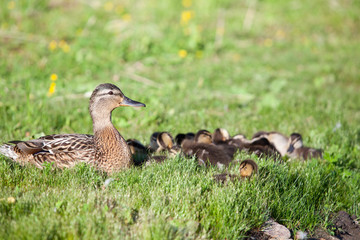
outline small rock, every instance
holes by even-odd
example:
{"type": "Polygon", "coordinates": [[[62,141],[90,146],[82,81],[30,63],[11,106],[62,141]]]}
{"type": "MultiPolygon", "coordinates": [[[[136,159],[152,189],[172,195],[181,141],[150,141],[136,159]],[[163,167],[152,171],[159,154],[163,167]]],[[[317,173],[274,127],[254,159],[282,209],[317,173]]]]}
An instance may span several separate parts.
{"type": "Polygon", "coordinates": [[[291,235],[290,231],[284,226],[276,222],[272,219],[271,219],[264,223],[264,224],[262,228],[263,233],[269,237],[269,239],[274,240],[286,240],[290,239],[291,235]]]}
{"type": "Polygon", "coordinates": [[[301,231],[297,231],[296,235],[296,239],[300,240],[304,240],[307,239],[307,235],[309,235],[305,232],[301,231]]]}
{"type": "Polygon", "coordinates": [[[109,186],[109,184],[113,181],[115,180],[113,178],[109,178],[107,179],[106,179],[102,188],[104,189],[109,186]]]}

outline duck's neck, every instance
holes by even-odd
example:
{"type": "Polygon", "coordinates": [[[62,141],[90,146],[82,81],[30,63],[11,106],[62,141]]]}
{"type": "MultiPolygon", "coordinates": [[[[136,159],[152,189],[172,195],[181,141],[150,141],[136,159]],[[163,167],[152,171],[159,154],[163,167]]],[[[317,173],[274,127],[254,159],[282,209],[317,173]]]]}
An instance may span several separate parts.
{"type": "Polygon", "coordinates": [[[111,118],[111,112],[102,110],[103,109],[97,109],[96,114],[95,114],[92,112],[90,113],[92,118],[93,123],[93,127],[94,135],[98,132],[105,128],[113,128],[116,130],[112,123],[111,118]]]}
{"type": "Polygon", "coordinates": [[[94,143],[96,147],[96,160],[99,167],[106,172],[117,171],[125,167],[129,167],[131,164],[131,155],[130,150],[124,138],[120,134],[114,126],[111,121],[111,112],[106,113],[102,113],[101,110],[96,112],[96,114],[91,114],[93,121],[94,139],[94,143]]]}

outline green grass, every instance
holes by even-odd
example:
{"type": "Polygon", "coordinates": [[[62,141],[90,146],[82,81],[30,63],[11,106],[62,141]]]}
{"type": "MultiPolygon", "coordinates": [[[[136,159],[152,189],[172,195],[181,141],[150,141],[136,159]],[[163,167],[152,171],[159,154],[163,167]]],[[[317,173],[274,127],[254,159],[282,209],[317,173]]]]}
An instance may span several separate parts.
{"type": "MultiPolygon", "coordinates": [[[[50,166],[42,170],[29,166],[23,168],[0,156],[0,239],[192,239],[196,238],[231,239],[243,238],[248,230],[259,226],[270,217],[294,231],[303,230],[311,232],[316,226],[327,226],[329,213],[344,210],[360,216],[360,99],[359,94],[360,84],[359,3],[355,1],[304,1],[300,3],[287,1],[256,1],[252,25],[247,27],[243,24],[252,1],[194,1],[189,9],[181,5],[181,1],[41,1],[5,1],[0,10],[0,142],[28,139],[54,133],[92,133],[92,125],[88,110],[88,94],[100,83],[110,82],[119,86],[128,97],[145,103],[148,107],[141,109],[124,108],[113,111],[113,122],[125,138],[135,138],[147,144],[152,132],[166,130],[173,134],[222,127],[228,129],[231,134],[244,133],[249,137],[258,130],[276,130],[284,133],[301,132],[306,145],[325,149],[324,160],[314,160],[303,163],[289,162],[282,164],[255,158],[259,165],[259,174],[253,179],[223,186],[212,181],[212,176],[220,170],[199,168],[193,161],[178,157],[160,165],[130,169],[117,174],[107,188],[102,187],[108,177],[84,165],[66,170],[52,170],[50,166]],[[47,96],[51,74],[57,74],[56,89],[51,97],[47,96]],[[180,24],[181,14],[185,10],[193,11],[193,16],[187,24],[180,24]],[[185,59],[179,56],[180,49],[188,51],[185,59]],[[16,198],[15,204],[8,203],[6,199],[11,196],[16,198]],[[56,40],[57,47],[50,51],[49,44],[56,40]],[[66,48],[61,40],[71,48],[66,48]]],[[[236,173],[238,167],[234,166],[229,171],[236,173]]],[[[249,156],[239,155],[240,160],[249,156]]]]}

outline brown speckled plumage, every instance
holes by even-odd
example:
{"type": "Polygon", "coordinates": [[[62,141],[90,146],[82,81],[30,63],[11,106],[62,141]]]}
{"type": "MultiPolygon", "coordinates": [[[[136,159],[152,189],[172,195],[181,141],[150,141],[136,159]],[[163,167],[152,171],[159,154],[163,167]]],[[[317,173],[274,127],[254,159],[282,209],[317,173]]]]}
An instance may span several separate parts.
{"type": "Polygon", "coordinates": [[[29,164],[34,164],[37,168],[42,168],[44,162],[53,162],[55,167],[64,168],[71,167],[80,162],[86,162],[96,167],[100,170],[109,173],[115,172],[131,166],[132,162],[130,150],[126,142],[113,125],[111,121],[111,112],[116,108],[120,106],[131,106],[138,107],[145,106],[144,104],[134,101],[124,96],[120,89],[112,84],[100,84],[94,91],[90,99],[89,110],[93,121],[94,135],[78,134],[70,134],[50,135],[27,141],[12,141],[6,144],[0,146],[0,153],[8,157],[22,165],[29,164]]]}

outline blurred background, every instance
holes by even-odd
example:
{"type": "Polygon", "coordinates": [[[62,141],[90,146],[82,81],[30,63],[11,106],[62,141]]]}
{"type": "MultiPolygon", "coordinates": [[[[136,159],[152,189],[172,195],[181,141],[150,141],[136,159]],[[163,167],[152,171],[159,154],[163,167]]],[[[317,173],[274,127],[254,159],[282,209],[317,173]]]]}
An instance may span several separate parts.
{"type": "Polygon", "coordinates": [[[93,89],[100,83],[109,82],[117,84],[128,97],[145,103],[148,107],[140,109],[123,108],[113,111],[113,122],[125,138],[136,138],[147,143],[151,132],[167,130],[173,133],[193,131],[204,128],[212,131],[218,127],[227,128],[231,134],[244,133],[249,137],[258,130],[276,130],[284,133],[299,132],[304,135],[305,142],[335,152],[345,146],[349,146],[344,154],[355,156],[359,153],[360,91],[360,30],[360,2],[349,0],[292,1],[252,0],[244,1],[222,0],[135,1],[65,0],[12,1],[4,0],[0,9],[0,140],[26,139],[54,133],[92,133],[92,125],[88,110],[88,99],[93,89]]]}

